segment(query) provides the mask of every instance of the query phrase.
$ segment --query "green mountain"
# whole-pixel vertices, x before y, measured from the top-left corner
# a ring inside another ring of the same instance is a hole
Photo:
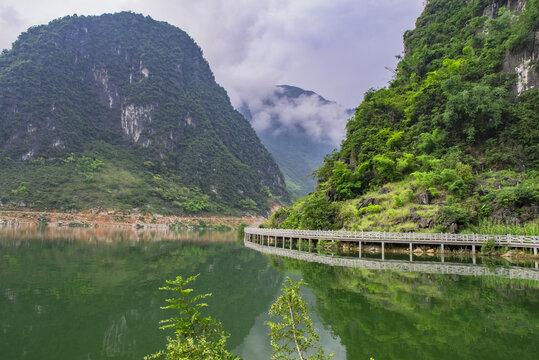
[[[492,222],[515,226],[511,231],[527,231],[522,226],[532,224],[532,231],[537,232],[537,218],[539,214],[539,184],[538,179],[539,155],[539,0],[519,1],[497,0],[432,0],[427,2],[423,13],[417,20],[415,29],[404,34],[405,53],[397,67],[395,77],[388,88],[368,91],[346,128],[347,134],[339,151],[327,156],[317,174],[319,191],[296,203],[292,208],[276,213],[269,226],[304,228],[343,228],[355,230],[428,231],[509,231],[488,228]]]
[[[285,177],[287,187],[294,197],[303,197],[315,190],[316,180],[311,175],[321,164],[325,155],[333,150],[340,139],[338,135],[332,137],[328,136],[328,128],[342,129],[345,122],[354,112],[336,103],[327,100],[314,92],[288,85],[280,85],[275,87],[274,91],[264,99],[258,107],[250,107],[247,103],[239,110],[252,124],[262,142],[274,157]]]
[[[99,16],[70,16],[52,21],[47,25],[33,27],[21,34],[10,50],[4,50],[0,57],[0,204],[49,208],[78,209],[91,207],[138,208],[168,213],[217,212],[225,213],[266,212],[271,202],[286,202],[288,198],[283,176],[273,159],[260,142],[249,123],[232,107],[224,89],[218,85],[200,49],[185,32],[169,24],[136,14],[126,12]]]

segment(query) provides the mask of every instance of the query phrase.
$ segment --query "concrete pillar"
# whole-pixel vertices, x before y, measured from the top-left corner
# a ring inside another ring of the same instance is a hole
[[[386,259],[385,258],[385,252],[384,254],[385,247],[385,243],[383,242],[381,242],[381,248],[382,256],[382,260]]]
[[[473,259],[473,263],[475,266],[476,263],[476,259],[475,252],[474,250]]]
[[[538,254],[538,250],[537,247],[534,247],[533,251],[535,256]]]
[[[413,251],[413,244],[411,241],[409,244],[409,250],[411,254]]]
[[[359,258],[361,258],[362,252],[362,243],[363,242],[359,241]]]
[[[294,238],[290,237],[290,250],[292,250],[292,245],[293,239]]]
[[[476,249],[475,245],[472,245],[472,253],[475,254],[476,253]]]
[[[308,252],[311,252],[312,244],[312,240],[310,237],[309,241],[309,245]]]

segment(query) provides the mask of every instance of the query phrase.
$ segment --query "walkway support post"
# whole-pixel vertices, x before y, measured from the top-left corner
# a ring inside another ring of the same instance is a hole
[[[382,259],[383,261],[385,258],[384,250],[385,248],[385,243],[383,242],[381,242]]]
[[[363,242],[359,241],[359,256],[361,259],[362,251],[362,243]]]

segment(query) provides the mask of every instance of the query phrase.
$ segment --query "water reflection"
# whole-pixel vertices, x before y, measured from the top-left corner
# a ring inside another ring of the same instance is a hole
[[[420,272],[436,274],[483,276],[492,276],[503,277],[513,279],[525,279],[539,281],[539,271],[530,264],[525,264],[529,267],[523,266],[499,266],[494,262],[483,261],[483,265],[478,265],[474,256],[471,264],[468,262],[460,262],[458,257],[447,258],[456,262],[445,262],[443,258],[438,261],[432,261],[435,257],[429,259],[424,262],[425,258],[415,259],[409,254],[409,260],[400,260],[403,255],[395,254],[388,254],[389,258],[381,259],[374,254],[368,254],[364,257],[353,257],[335,256],[331,254],[284,249],[271,246],[261,245],[246,241],[245,246],[263,253],[333,266],[338,266],[376,270],[394,270],[402,272]]]
[[[45,229],[40,232],[3,230],[0,235],[0,357],[8,359],[57,359],[59,354],[66,359],[138,359],[163,347],[167,333],[158,329],[158,321],[171,315],[160,309],[168,295],[157,290],[166,280],[181,275],[201,274],[194,285],[197,292],[210,292],[214,295],[207,300],[212,316],[222,321],[225,327],[232,335],[229,341],[231,348],[239,347],[259,315],[265,313],[279,292],[283,277],[279,271],[273,268],[264,256],[238,246],[235,234],[203,233],[185,233],[181,234],[127,231],[114,232],[98,229]]]
[[[234,231],[225,232],[211,231],[172,231],[164,227],[160,229],[152,230],[138,230],[130,228],[117,228],[106,227],[84,228],[41,226],[33,224],[26,224],[12,227],[0,227],[0,239],[7,240],[30,240],[34,241],[38,240],[49,241],[59,240],[66,241],[73,241],[91,243],[115,243],[125,241],[133,242],[174,241],[213,243],[218,242],[233,242],[237,240],[237,233]]]
[[[278,269],[300,273],[315,295],[317,314],[346,347],[347,359],[404,359],[535,359],[539,349],[539,285],[538,281],[507,279],[491,276],[479,277],[405,272],[331,266],[282,257],[272,256],[271,260]]]
[[[304,290],[305,298],[314,310],[313,319],[325,350],[337,352],[336,359],[455,359],[535,359],[539,347],[539,282],[487,276],[463,276],[448,274],[342,267],[261,254],[238,245],[235,234],[151,232],[133,230],[46,228],[39,231],[4,229],[0,233],[0,359],[138,359],[163,347],[166,332],[158,330],[158,321],[170,315],[159,309],[168,295],[157,290],[165,281],[179,275],[201,274],[194,285],[197,291],[214,293],[208,302],[212,316],[222,321],[231,334],[230,349],[247,360],[269,359],[271,355],[266,322],[268,308],[278,295],[285,275],[303,279],[309,284]],[[383,261],[362,259],[376,264]]]

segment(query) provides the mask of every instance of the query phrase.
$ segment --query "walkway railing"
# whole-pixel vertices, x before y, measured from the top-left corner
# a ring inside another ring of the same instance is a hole
[[[487,243],[491,243],[495,246],[506,247],[534,248],[536,250],[539,246],[539,236],[517,235],[510,235],[461,234],[439,233],[423,233],[375,232],[340,231],[300,230],[278,229],[265,229],[261,228],[247,227],[245,230],[246,238],[251,235],[258,235],[266,237],[272,237],[302,239],[323,240],[347,242],[401,243],[424,244],[434,244],[459,245],[470,246],[477,245],[481,246]]]

